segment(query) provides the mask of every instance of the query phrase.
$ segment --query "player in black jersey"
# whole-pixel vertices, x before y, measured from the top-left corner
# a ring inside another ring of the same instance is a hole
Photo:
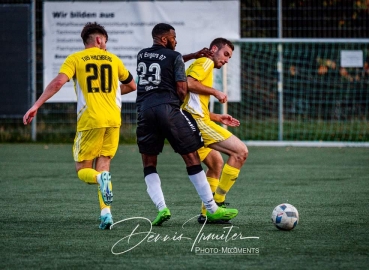
[[[157,163],[157,157],[163,148],[165,138],[169,141],[174,151],[181,155],[186,165],[188,174],[207,210],[206,216],[210,220],[229,220],[237,216],[238,211],[234,209],[218,207],[214,200],[210,187],[207,181],[205,173],[202,168],[200,159],[196,150],[203,146],[202,138],[196,123],[190,114],[182,111],[180,107],[187,93],[187,82],[184,61],[182,55],[174,50],[177,44],[175,30],[170,24],[160,23],[152,29],[153,46],[140,51],[137,56],[137,71],[138,77],[136,105],[137,103],[138,123],[136,133],[139,150],[142,156],[144,175],[148,193],[158,210],[158,214],[151,224],[157,227],[170,218],[171,214],[165,203],[164,197],[161,187],[161,182],[156,169]]]

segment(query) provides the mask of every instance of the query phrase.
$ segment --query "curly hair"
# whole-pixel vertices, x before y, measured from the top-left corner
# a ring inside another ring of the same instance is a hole
[[[162,36],[162,35],[167,33],[171,30],[175,30],[174,27],[168,24],[164,23],[160,23],[156,25],[155,25],[152,31],[152,37],[154,38]]]
[[[95,22],[94,23],[88,22],[84,27],[81,33],[81,37],[83,41],[84,44],[87,44],[91,34],[100,34],[105,36],[106,37],[106,41],[108,41],[108,35],[106,31],[103,26]]]

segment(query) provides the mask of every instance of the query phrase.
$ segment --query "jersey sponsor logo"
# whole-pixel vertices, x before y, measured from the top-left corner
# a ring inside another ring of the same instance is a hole
[[[145,90],[148,91],[153,90],[159,87],[157,86],[145,86]]]

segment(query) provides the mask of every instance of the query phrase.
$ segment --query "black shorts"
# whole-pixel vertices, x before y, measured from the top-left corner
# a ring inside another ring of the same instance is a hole
[[[138,121],[136,133],[137,137],[137,142],[140,154],[157,155],[163,150],[165,138],[168,140],[175,152],[184,155],[195,151],[203,146],[203,141],[195,120],[193,118],[188,112],[183,111],[178,107],[167,104],[162,104],[148,109],[138,114]]]

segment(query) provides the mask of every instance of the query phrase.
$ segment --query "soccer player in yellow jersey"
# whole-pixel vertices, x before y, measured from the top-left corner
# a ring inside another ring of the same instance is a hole
[[[238,126],[240,121],[227,114],[215,114],[210,112],[208,108],[211,94],[222,103],[227,102],[227,95],[212,87],[213,83],[213,68],[219,69],[228,62],[232,55],[235,46],[228,40],[223,38],[217,38],[211,42],[209,49],[213,54],[212,56],[199,58],[192,63],[186,71],[189,92],[184,101],[182,108],[192,114],[201,132],[204,142],[204,147],[198,150],[200,158],[207,166],[214,167],[213,175],[207,175],[208,180],[214,195],[215,202],[220,206],[225,207],[225,197],[237,179],[241,168],[247,159],[248,154],[248,150],[245,144],[228,130],[215,123],[218,122],[230,126]],[[216,166],[224,164],[218,151],[229,156],[222,170],[219,182],[216,173],[221,171]],[[202,224],[205,220],[204,208],[198,220]]]
[[[113,200],[110,170],[110,163],[118,148],[121,120],[121,95],[136,90],[136,85],[131,74],[125,67],[122,61],[115,55],[105,50],[108,39],[108,35],[104,27],[96,23],[87,23],[80,34],[85,46],[84,50],[69,55],[61,67],[59,73],[49,84],[39,98],[23,117],[24,125],[29,124],[36,115],[39,107],[61,89],[63,85],[73,78],[77,99],[77,130],[73,147],[73,154],[79,179],[89,184],[98,184],[98,195],[101,212],[99,229],[109,229],[113,222],[110,206]]]

